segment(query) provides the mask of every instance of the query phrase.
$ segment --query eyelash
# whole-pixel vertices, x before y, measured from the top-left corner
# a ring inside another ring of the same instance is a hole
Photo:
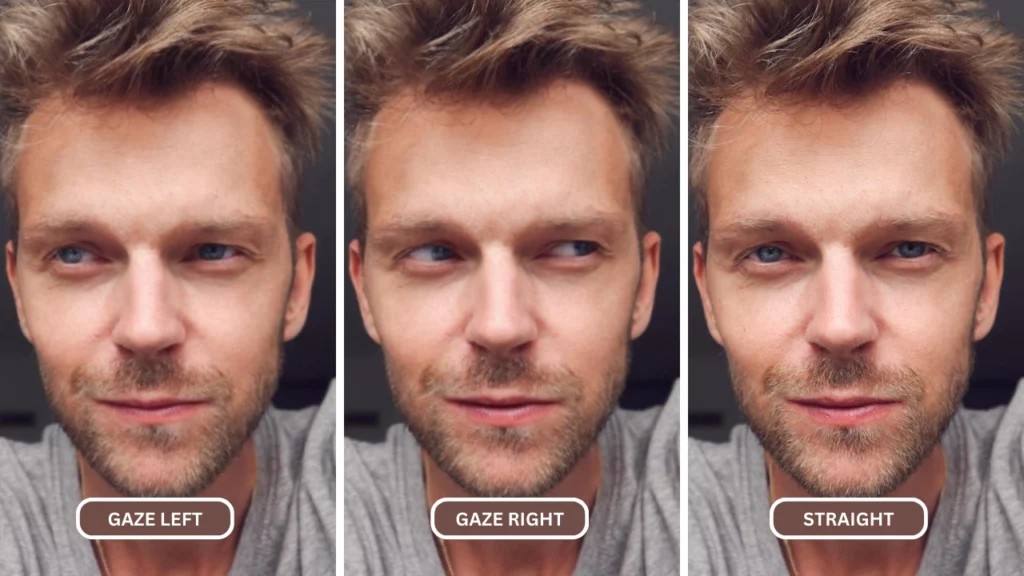
[[[207,242],[194,245],[189,249],[185,262],[200,262],[207,263],[228,261],[247,254],[247,252],[239,247],[227,244],[212,242]],[[54,262],[60,265],[80,267],[83,261],[75,262],[65,262],[60,259],[60,254],[65,250],[77,249],[83,253],[83,260],[88,256],[98,260],[103,259],[96,249],[87,245],[79,244],[68,244],[58,248],[46,256],[47,262]],[[199,250],[208,246],[223,247],[230,255],[217,259],[206,259],[199,257]]]
[[[572,248],[577,248],[584,244],[588,252],[578,256],[565,256],[562,258],[573,259],[583,259],[595,254],[601,253],[604,249],[598,242],[587,240],[566,240],[556,242],[547,246],[542,252],[542,256],[549,257],[558,257],[551,254],[561,246],[572,245]],[[429,263],[438,264],[452,260],[461,259],[458,250],[444,243],[426,243],[400,253],[395,260],[403,260],[410,259],[411,256],[418,251],[426,249],[443,249],[451,252],[452,257],[441,260],[430,260]]]
[[[934,254],[941,253],[941,249],[933,244],[923,241],[903,240],[887,246],[880,256],[881,258],[890,257],[909,261],[921,259],[930,254]],[[792,253],[782,247],[775,244],[762,244],[746,251],[741,254],[739,261],[744,261],[753,259],[757,264],[768,265],[774,264],[795,258]],[[892,254],[905,244],[923,245],[924,251],[921,255],[914,257],[902,257]],[[761,248],[774,248],[782,253],[782,257],[778,260],[770,262],[763,261],[753,258]]]

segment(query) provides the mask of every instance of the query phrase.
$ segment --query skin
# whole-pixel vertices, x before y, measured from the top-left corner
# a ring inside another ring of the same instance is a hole
[[[693,246],[694,270],[709,329],[727,353],[737,394],[749,420],[764,422],[775,409],[781,426],[767,435],[793,439],[789,456],[768,449],[765,460],[775,478],[771,498],[846,494],[916,496],[934,511],[944,482],[946,464],[937,438],[964,391],[970,367],[971,344],[987,335],[995,319],[1003,268],[1004,238],[998,234],[980,237],[971,189],[970,137],[944,98],[926,84],[896,83],[842,109],[805,102],[769,109],[755,107],[750,100],[738,100],[720,118],[708,172],[709,242]],[[837,432],[767,388],[772,373],[784,368],[792,369],[788,392],[855,395],[891,391],[898,380],[906,387],[895,408],[878,420],[852,426],[852,433],[869,440],[858,450],[844,450],[821,439]],[[863,542],[793,541],[792,546],[799,573],[862,574],[914,574],[925,545],[920,541]],[[882,373],[833,384],[809,379],[807,368],[817,362],[848,366],[859,360]],[[895,451],[908,436],[900,427],[915,408],[922,449],[904,475],[891,471]],[[765,245],[781,249],[756,252]]]
[[[227,498],[235,507],[238,528],[223,541],[104,541],[103,550],[112,574],[227,574],[256,480],[258,462],[248,433],[265,409],[275,388],[282,342],[295,338],[305,322],[315,265],[315,239],[308,233],[296,237],[292,259],[280,184],[278,140],[255,100],[231,85],[206,84],[172,99],[140,107],[119,103],[103,106],[69,104],[58,93],[41,104],[28,120],[24,151],[18,161],[16,190],[20,219],[19,242],[6,244],[7,273],[15,296],[22,331],[35,348],[53,410],[78,446],[82,497],[154,494]],[[100,400],[157,395],[208,400],[187,419],[148,428],[120,417]],[[229,451],[222,463],[212,462],[207,453],[216,444]]]
[[[578,83],[558,82],[503,107],[480,101],[433,102],[407,92],[388,103],[376,120],[365,172],[368,234],[365,247],[353,240],[349,252],[350,272],[367,332],[384,349],[395,399],[423,448],[428,506],[441,497],[485,494],[574,496],[593,504],[600,481],[600,457],[593,437],[621,393],[629,340],[642,334],[651,318],[661,240],[653,231],[639,238],[635,227],[625,133],[608,105],[593,89]],[[579,551],[579,542],[451,542],[448,549],[456,573],[570,574]],[[472,420],[449,400],[454,393],[544,393],[557,404],[542,419],[500,431]],[[515,360],[528,368],[516,373],[473,370],[478,364],[507,369]],[[577,455],[558,451],[573,440],[580,442]],[[441,435],[444,441],[432,447],[429,438]],[[519,439],[515,446],[502,441],[510,436]]]

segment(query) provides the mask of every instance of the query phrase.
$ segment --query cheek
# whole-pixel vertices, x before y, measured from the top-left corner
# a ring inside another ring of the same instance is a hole
[[[883,305],[880,313],[885,319],[885,328],[880,345],[883,356],[882,360],[914,369],[924,377],[929,386],[946,386],[951,373],[964,369],[970,349],[975,307],[975,292],[970,286],[951,281],[945,287],[911,290],[890,289],[883,296]]]
[[[538,350],[540,360],[569,365],[577,372],[583,374],[604,369],[607,361],[622,353],[622,347],[628,343],[634,297],[632,288],[624,285],[606,284],[573,290],[543,289],[538,292],[536,315],[541,326]]]
[[[252,373],[277,360],[271,356],[279,351],[283,337],[283,319],[287,287],[270,282],[270,278],[266,283],[241,286],[212,286],[190,285],[183,292],[181,307],[189,335],[185,345],[188,364],[215,367],[237,383],[247,381]]]
[[[288,287],[272,278],[265,278],[265,282],[226,282],[222,284],[207,282],[180,282],[177,306],[184,321],[199,335],[226,342],[264,339],[282,326]]]
[[[394,282],[391,278],[379,279],[371,275],[366,278],[365,292],[376,329],[391,370],[401,375],[400,382],[416,376],[425,368],[433,365],[445,357],[445,352],[464,324],[459,285],[453,282],[445,285],[406,282],[402,283]]]
[[[793,285],[776,288],[759,287],[755,288],[716,284],[715,290],[709,290],[709,296],[714,310],[717,328],[731,364],[743,381],[747,381],[752,376],[756,377],[768,368],[781,362],[793,351],[795,343],[803,341],[802,319],[799,310],[801,285]]]
[[[57,285],[45,282],[30,282],[21,287],[21,296],[26,325],[32,337],[35,352],[54,377],[63,377],[76,367],[86,364],[95,353],[98,344],[111,325],[110,294],[110,285],[100,284],[85,287]]]

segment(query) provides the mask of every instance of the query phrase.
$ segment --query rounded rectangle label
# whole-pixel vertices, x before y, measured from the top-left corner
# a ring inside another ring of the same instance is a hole
[[[770,508],[769,521],[772,532],[780,539],[793,540],[803,539],[808,540],[911,540],[919,538],[928,531],[928,510],[922,501],[916,498],[780,498]]]
[[[432,530],[438,538],[456,540],[575,540],[583,537],[589,527],[589,509],[582,500],[575,498],[441,498],[432,505],[430,517]]]
[[[80,502],[76,510],[76,527],[83,537],[93,540],[113,539],[120,540],[219,540],[227,537],[234,530],[234,511],[232,505],[224,498],[86,498]]]

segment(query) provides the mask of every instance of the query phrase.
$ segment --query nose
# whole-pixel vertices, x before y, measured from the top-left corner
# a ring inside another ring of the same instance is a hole
[[[853,254],[836,254],[823,257],[821,266],[813,283],[811,303],[812,308],[811,319],[807,327],[806,339],[817,348],[833,356],[848,357],[860,352],[878,338],[879,328],[874,315],[870,280]]]
[[[520,351],[537,337],[538,328],[531,304],[530,287],[525,273],[511,254],[484,255],[471,286],[472,292],[467,300],[471,306],[469,322],[466,327],[466,338],[470,343],[488,353],[503,354]]]
[[[121,350],[134,355],[157,355],[167,353],[183,342],[185,334],[185,327],[179,312],[173,285],[173,279],[158,254],[134,256],[129,263],[116,296],[117,320],[113,332],[113,340]]]

